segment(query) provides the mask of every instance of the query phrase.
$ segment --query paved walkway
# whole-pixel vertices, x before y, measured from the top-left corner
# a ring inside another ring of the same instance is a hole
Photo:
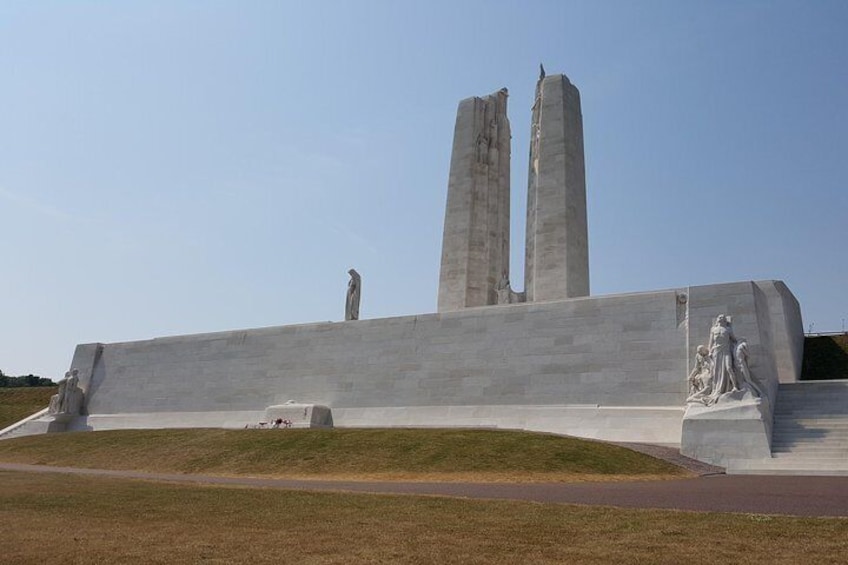
[[[660,459],[664,460],[677,466],[682,467],[700,476],[714,474],[724,474],[725,468],[708,464],[682,455],[678,446],[674,447],[651,444],[614,442],[610,443]]]
[[[201,484],[233,485],[294,490],[429,495],[483,499],[501,499],[556,503],[568,503],[636,508],[648,508],[809,516],[829,516],[848,517],[848,477],[744,476],[711,475],[692,479],[655,481],[605,483],[527,483],[521,484],[499,483],[370,482],[271,479],[152,473],[0,463],[0,470],[61,473],[129,478],[146,480]]]

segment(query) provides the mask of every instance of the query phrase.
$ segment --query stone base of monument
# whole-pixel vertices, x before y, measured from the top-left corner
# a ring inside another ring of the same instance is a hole
[[[51,433],[55,433],[67,431],[69,422],[73,420],[74,416],[67,414],[63,414],[61,418],[57,418],[52,415],[47,416],[43,415],[35,418],[29,418],[14,425],[0,431],[0,437],[6,439]]]
[[[489,428],[545,432],[608,441],[646,443],[680,446],[683,407],[643,406],[553,405],[462,405],[458,406],[411,406],[333,407],[333,414],[337,427],[413,427],[417,428],[436,427],[440,428],[451,427]]]
[[[56,427],[67,425],[70,422],[75,418],[78,417],[78,414],[64,413],[60,413],[56,414],[51,414],[43,417],[42,419],[45,421],[53,422],[58,425]]]
[[[771,408],[767,398],[760,399],[754,397],[749,393],[736,392],[726,394],[713,406],[690,404],[684,414],[680,452],[685,456],[719,466],[726,466],[729,460],[770,458],[771,454]]]
[[[407,406],[329,407],[324,405],[302,404],[295,406],[282,404],[283,412],[261,410],[216,412],[164,412],[81,415],[68,425],[68,431],[82,431],[127,429],[198,428],[242,429],[265,421],[267,427],[278,418],[291,420],[293,427],[303,415],[303,408],[313,406],[314,410],[307,413],[309,426],[316,417],[316,426],[333,427],[459,427],[492,428],[547,432],[608,441],[650,443],[679,446],[684,407],[634,407],[586,405],[555,405],[539,406],[517,405]],[[322,422],[321,413],[326,414]]]
[[[333,423],[332,412],[328,406],[322,405],[290,402],[285,404],[266,407],[265,414],[265,420],[269,425],[274,423],[277,420],[281,420],[286,423],[284,427],[301,428],[333,428]]]

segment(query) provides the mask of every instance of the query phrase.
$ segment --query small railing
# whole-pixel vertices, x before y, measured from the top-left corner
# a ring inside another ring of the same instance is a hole
[[[19,428],[23,426],[27,423],[31,421],[41,417],[47,414],[50,408],[45,408],[27,417],[1,430],[0,431],[0,440],[4,436]]]

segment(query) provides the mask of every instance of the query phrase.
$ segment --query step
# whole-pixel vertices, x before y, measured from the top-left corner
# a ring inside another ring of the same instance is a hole
[[[810,446],[797,446],[772,446],[772,454],[779,453],[793,453],[805,456],[814,456],[818,455],[839,456],[848,458],[848,447],[828,448],[821,448]]]
[[[781,411],[773,413],[775,418],[779,418],[807,420],[848,420],[848,412],[837,412],[833,410],[791,410]]]
[[[775,414],[804,413],[831,413],[836,415],[836,417],[843,416],[848,416],[848,406],[841,405],[837,406],[798,405],[786,405],[778,404],[774,411]]]
[[[812,390],[810,391],[820,390],[825,388],[830,389],[843,389],[848,388],[848,379],[826,379],[828,380],[804,381],[793,383],[783,383],[779,385],[781,392],[786,391],[790,391],[795,392],[805,390]]]
[[[777,436],[773,436],[772,441],[772,445],[796,445],[800,444],[814,446],[825,446],[832,447],[841,446],[848,447],[848,438],[821,438],[799,437]]]
[[[790,440],[779,440],[772,442],[772,449],[774,450],[778,448],[783,449],[803,448],[810,450],[836,450],[834,451],[848,450],[848,442],[794,442]]]
[[[848,404],[841,402],[837,403],[833,402],[821,402],[817,403],[811,402],[795,402],[793,403],[778,401],[775,407],[776,411],[787,410],[796,410],[801,409],[814,410],[827,409],[839,412],[848,409]]]
[[[775,408],[774,413],[805,412],[825,412],[839,414],[848,414],[848,405],[840,404],[836,405],[810,404],[805,403],[789,404],[778,403]]]
[[[804,412],[813,413],[831,413],[836,415],[833,417],[843,417],[848,415],[848,406],[829,407],[815,406],[792,406],[778,405],[774,412],[775,414]]]
[[[848,444],[848,435],[844,434],[827,432],[828,433],[820,433],[816,432],[794,432],[790,433],[782,432],[774,432],[772,436],[774,442],[793,442],[816,443],[823,443],[827,444],[844,443]]]
[[[749,460],[736,461],[730,460],[726,467],[726,474],[731,475],[745,474],[766,475],[822,476],[848,476],[848,464],[840,465],[817,464],[806,462],[764,460],[753,462]]]
[[[774,435],[772,441],[772,445],[804,445],[815,446],[838,447],[844,447],[848,448],[848,438],[844,437],[825,437],[827,438],[789,436],[781,435]]]
[[[814,420],[810,418],[775,418],[774,423],[775,427],[782,426],[786,427],[807,428],[832,428],[840,430],[848,429],[848,420],[832,420],[823,418],[819,420]]]
[[[799,438],[809,440],[818,440],[841,439],[848,438],[848,430],[829,428],[801,428],[783,429],[775,427],[773,430],[773,437],[788,438]]]
[[[835,416],[823,414],[810,414],[788,415],[781,415],[775,414],[773,420],[776,423],[800,424],[804,425],[813,424],[821,426],[827,426],[831,425],[838,426],[845,426],[848,422],[848,415],[844,416],[840,415]]]
[[[816,443],[820,442],[824,442],[828,443],[844,441],[848,440],[848,434],[838,431],[819,428],[817,429],[805,429],[788,431],[774,430],[772,436],[774,441],[800,441]]]
[[[842,459],[811,457],[800,457],[788,454],[782,454],[772,458],[732,460],[728,461],[726,467],[727,474],[779,474],[802,475],[848,475],[848,460]]]
[[[812,406],[827,405],[840,407],[841,406],[845,406],[848,402],[848,398],[836,398],[830,397],[818,399],[812,398],[806,398],[790,399],[779,397],[775,405],[776,407],[787,406]]]
[[[787,433],[798,432],[831,432],[835,434],[843,434],[848,432],[848,426],[842,425],[836,425],[816,423],[806,424],[776,422],[773,426],[773,430],[780,430]]]
[[[774,426],[772,435],[784,437],[797,437],[811,439],[848,438],[848,431],[844,428],[831,428],[823,426],[819,427],[814,426],[808,427],[786,427]]]
[[[825,397],[833,396],[842,397],[848,396],[848,387],[842,385],[825,389],[819,387],[814,387],[800,390],[794,389],[786,390],[781,388],[778,392],[778,398],[790,398]]]
[[[773,433],[773,442],[791,442],[820,443],[828,444],[843,443],[848,444],[848,437],[844,434],[830,433],[824,434],[792,432],[794,433]]]
[[[816,461],[831,464],[844,464],[848,465],[848,454],[801,454],[793,452],[774,452],[771,456],[775,459],[785,460],[812,461]]]
[[[778,390],[778,401],[786,399],[802,399],[813,398],[831,400],[845,399],[848,398],[848,387],[837,387],[828,390],[820,389],[811,389],[794,391]]]
[[[848,462],[848,452],[837,450],[832,451],[810,452],[787,451],[779,452],[773,452],[771,457],[780,457],[785,458],[790,457],[795,457],[801,459],[830,459],[839,458]]]
[[[817,438],[823,439],[830,438],[838,438],[848,436],[848,429],[823,426],[817,426],[803,427],[793,426],[789,427],[785,426],[773,426],[773,435],[777,436],[804,437],[812,439]]]
[[[841,390],[823,391],[815,391],[811,390],[803,391],[793,391],[789,392],[781,390],[778,393],[778,402],[788,400],[797,401],[804,401],[808,399],[813,399],[831,401],[845,400],[848,396],[848,388],[842,388]]]

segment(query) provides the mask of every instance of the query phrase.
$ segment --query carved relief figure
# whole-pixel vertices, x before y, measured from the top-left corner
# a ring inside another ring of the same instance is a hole
[[[694,401],[701,402],[703,398],[709,396],[712,390],[711,386],[712,376],[712,364],[709,355],[709,350],[705,345],[700,345],[697,349],[695,362],[695,366],[689,376],[690,394],[688,401]]]
[[[509,279],[505,271],[495,289],[497,293],[497,304],[508,304],[512,302],[512,291]]]
[[[736,347],[735,354],[736,367],[738,371],[738,376],[742,387],[747,387],[754,392],[755,396],[762,397],[764,393],[751,374],[748,362],[749,354],[747,342],[744,338],[740,338]]]
[[[486,162],[491,165],[495,165],[497,161],[497,156],[498,126],[497,121],[493,119],[489,123],[488,134],[489,132],[488,138],[487,157]]]
[[[359,310],[361,290],[361,277],[355,269],[350,269],[348,272],[351,278],[348,283],[346,298],[345,313],[345,319],[346,321],[359,319]]]
[[[489,139],[482,133],[479,133],[477,139],[477,162],[483,164],[488,164]]]

